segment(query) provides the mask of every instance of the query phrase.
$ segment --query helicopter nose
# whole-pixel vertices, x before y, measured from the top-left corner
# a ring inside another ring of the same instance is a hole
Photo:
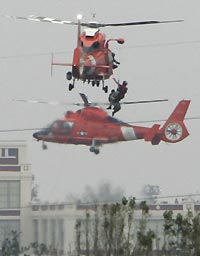
[[[37,132],[33,134],[33,137],[38,140],[39,136],[39,132]]]

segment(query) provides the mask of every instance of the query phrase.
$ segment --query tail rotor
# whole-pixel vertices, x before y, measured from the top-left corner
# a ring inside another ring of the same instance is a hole
[[[183,100],[179,102],[175,109],[172,113],[169,118],[164,125],[161,130],[161,138],[162,140],[167,142],[174,143],[178,142],[186,138],[189,134],[186,127],[184,123],[184,119],[190,103],[190,100]]]

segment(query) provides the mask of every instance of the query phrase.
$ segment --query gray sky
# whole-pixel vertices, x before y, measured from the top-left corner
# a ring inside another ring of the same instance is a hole
[[[79,0],[70,1],[58,0],[20,0],[16,1],[6,0],[0,0],[1,15],[27,16],[32,14],[75,21],[77,13],[82,13],[85,21],[91,21],[93,13],[97,14],[95,20],[102,22],[117,22],[151,20],[165,20],[184,19],[183,23],[177,23],[117,28],[106,28],[101,30],[106,33],[107,38],[122,37],[126,40],[124,45],[111,44],[111,48],[115,51],[116,57],[121,63],[120,68],[115,71],[114,78],[121,80],[128,80],[129,86],[126,100],[137,100],[163,98],[168,98],[170,102],[123,107],[116,117],[124,121],[132,121],[167,118],[180,99],[192,99],[187,116],[200,116],[199,103],[200,94],[199,83],[200,66],[199,61],[200,57],[199,12],[200,4],[198,0],[137,0],[111,1]],[[108,180],[114,187],[121,186],[125,191],[127,196],[140,196],[142,187],[147,184],[159,185],[162,190],[162,196],[193,193],[200,193],[199,182],[199,164],[200,124],[199,120],[185,121],[191,136],[179,143],[172,145],[161,143],[156,147],[142,140],[103,146],[99,155],[90,154],[88,147],[83,146],[48,144],[48,151],[41,150],[41,143],[36,142],[32,137],[32,132],[16,133],[0,133],[0,140],[18,139],[25,139],[28,143],[28,160],[32,165],[32,170],[39,185],[39,195],[42,200],[63,200],[68,193],[81,194],[87,184],[95,188],[102,180]],[[51,52],[65,52],[54,56],[56,60],[70,62],[76,42],[77,29],[73,26],[49,24],[19,20],[12,20],[1,18],[0,23],[1,38],[0,43],[0,73],[1,105],[0,109],[1,123],[1,129],[6,129],[42,127],[64,114],[66,107],[55,107],[44,105],[17,103],[6,100],[12,98],[54,100],[70,102],[80,102],[79,92],[85,92],[91,101],[106,101],[108,96],[99,88],[93,88],[78,82],[72,92],[68,92],[68,83],[65,79],[65,67],[55,67],[53,77],[50,74]],[[111,80],[106,82],[112,88],[116,84]],[[77,107],[69,107],[70,110],[77,110]]]

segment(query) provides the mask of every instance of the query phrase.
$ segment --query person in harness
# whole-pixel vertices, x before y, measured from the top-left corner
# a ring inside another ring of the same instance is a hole
[[[117,85],[118,85],[117,90],[112,89],[110,94],[109,95],[108,99],[110,104],[108,108],[106,109],[112,109],[112,105],[113,107],[113,109],[112,116],[121,109],[120,100],[124,98],[126,93],[127,93],[128,88],[127,87],[128,83],[125,81],[122,82],[122,84],[119,82],[114,78],[113,79]]]

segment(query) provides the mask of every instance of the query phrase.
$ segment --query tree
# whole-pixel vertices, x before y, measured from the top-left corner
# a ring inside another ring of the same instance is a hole
[[[98,249],[99,247],[99,220],[98,209],[96,205],[95,207],[94,223],[94,229],[93,238],[94,236],[93,244],[93,248],[94,256],[99,256],[99,254],[100,254]]]
[[[77,255],[81,255],[78,252],[81,251],[85,251],[87,256],[92,253],[96,256],[97,255],[102,255],[102,253],[107,256],[117,256],[121,255],[130,256],[132,253],[134,246],[133,239],[133,229],[132,229],[134,209],[135,205],[135,198],[130,198],[129,200],[124,197],[121,202],[122,203],[104,204],[103,206],[95,207],[95,212],[93,216],[90,215],[86,209],[85,221],[80,223],[76,228],[77,240],[76,244],[82,244],[82,249],[77,250]],[[89,245],[93,244],[93,250]],[[89,225],[90,222],[95,225]],[[85,228],[83,224],[83,223],[85,223]]]
[[[124,249],[125,253],[123,253],[127,256],[130,256],[133,250],[133,244],[132,240],[133,236],[132,231],[133,221],[134,209],[136,204],[135,199],[135,197],[133,197],[128,200],[124,197],[122,199],[122,206],[123,204],[125,208],[126,206],[127,214],[127,235],[125,237],[124,245]]]
[[[169,210],[170,211],[165,211],[163,215],[164,219],[164,240],[163,251],[167,254],[168,251],[169,253],[173,251],[175,246],[175,240],[176,236],[175,225],[174,227],[175,222],[173,216],[173,211]]]
[[[19,255],[20,251],[19,238],[20,233],[19,233],[16,231],[11,231],[11,236],[10,238],[6,238],[3,242],[2,247],[2,255],[4,256],[8,256],[12,255],[15,256]]]
[[[163,214],[164,218],[164,249],[165,253],[174,253],[178,251],[183,255],[191,255],[192,251],[192,235],[193,231],[192,222],[193,215],[191,211],[189,209],[186,215],[187,216],[182,216],[179,212],[176,217],[173,216],[173,212],[171,211],[167,211]]]
[[[178,226],[177,231],[179,227],[181,232],[181,236],[180,247],[182,255],[191,255],[192,253],[192,240],[193,228],[192,224],[193,214],[189,209],[185,217],[183,218],[182,219],[181,225]],[[177,223],[176,220],[175,223]]]
[[[153,231],[150,229],[147,230],[147,217],[149,217],[149,208],[145,201],[142,201],[140,204],[140,208],[142,211],[142,217],[140,221],[140,227],[138,232],[137,233],[138,252],[139,254],[144,255],[148,255],[152,252],[153,248],[153,240],[156,237],[154,231]]]
[[[200,214],[197,214],[193,219],[193,229],[192,238],[194,251],[194,255],[196,256],[200,256]]]
[[[34,242],[32,243],[31,244],[32,249],[33,247],[33,252],[34,254],[39,256],[42,255],[46,255],[48,254],[48,250],[47,246],[43,243]]]
[[[81,241],[81,221],[79,220],[77,220],[75,226],[76,238],[75,243],[76,241],[76,250],[77,256],[80,256],[81,254],[81,245],[80,247]]]
[[[90,216],[89,212],[86,212],[86,216],[85,227],[85,237],[86,251],[86,256],[89,256],[90,251],[90,247],[89,234],[89,228],[90,220]]]

